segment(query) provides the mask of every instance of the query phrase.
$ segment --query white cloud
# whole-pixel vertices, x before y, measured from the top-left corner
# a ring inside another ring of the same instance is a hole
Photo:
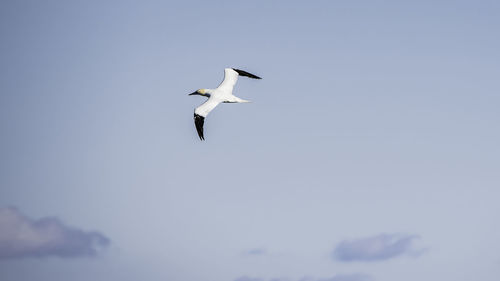
[[[329,278],[322,278],[304,277],[296,281],[371,281],[374,279],[370,276],[365,274],[356,273],[354,274],[339,274]],[[268,279],[252,277],[244,276],[241,277],[234,280],[235,281],[291,281],[291,279],[277,278]]]
[[[345,240],[338,244],[332,254],[333,258],[343,262],[362,261],[377,261],[390,259],[402,255],[413,255],[423,250],[413,250],[412,245],[413,241],[419,237],[415,235],[382,234],[381,234],[376,236],[351,240]]]
[[[31,219],[21,214],[17,208],[10,207],[8,208],[0,208],[0,259],[4,259],[30,257],[45,257],[49,256],[70,257],[95,256],[102,249],[109,245],[110,241],[107,237],[97,232],[88,232],[75,228],[67,226],[55,217],[47,217],[36,220]]]

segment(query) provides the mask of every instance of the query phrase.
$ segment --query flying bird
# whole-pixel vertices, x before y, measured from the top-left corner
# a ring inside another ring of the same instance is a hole
[[[204,140],[204,133],[203,129],[205,117],[218,105],[221,103],[246,103],[251,101],[241,99],[233,95],[233,89],[239,76],[244,76],[255,79],[260,79],[262,78],[242,70],[231,68],[225,68],[224,72],[225,74],[224,79],[220,85],[215,89],[200,89],[188,95],[200,95],[208,98],[206,102],[197,107],[194,112],[194,121],[200,140]]]

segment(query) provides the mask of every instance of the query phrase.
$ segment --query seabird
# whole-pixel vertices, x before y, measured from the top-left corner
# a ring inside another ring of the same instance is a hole
[[[242,70],[231,68],[225,68],[224,72],[225,74],[224,79],[220,85],[215,89],[200,89],[188,95],[199,95],[207,97],[207,101],[196,108],[194,112],[194,121],[200,140],[204,140],[204,136],[203,127],[205,118],[219,103],[246,103],[251,101],[241,99],[233,95],[233,89],[239,76],[244,76],[256,79],[260,79],[262,78]]]

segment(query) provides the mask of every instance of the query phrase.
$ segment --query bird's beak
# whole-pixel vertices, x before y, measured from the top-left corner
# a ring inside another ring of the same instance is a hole
[[[189,95],[189,96],[194,95],[202,95],[196,91],[190,94]]]

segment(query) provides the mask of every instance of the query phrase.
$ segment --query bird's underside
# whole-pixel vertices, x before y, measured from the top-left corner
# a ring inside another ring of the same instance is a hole
[[[226,68],[224,79],[220,85],[215,89],[200,89],[189,95],[200,95],[208,97],[207,101],[195,109],[194,118],[195,126],[200,140],[204,140],[204,121],[207,115],[220,103],[243,103],[250,102],[237,97],[232,94],[234,86],[237,82],[238,76],[243,76],[255,79],[261,79],[260,77],[245,71],[238,69],[230,68]]]

